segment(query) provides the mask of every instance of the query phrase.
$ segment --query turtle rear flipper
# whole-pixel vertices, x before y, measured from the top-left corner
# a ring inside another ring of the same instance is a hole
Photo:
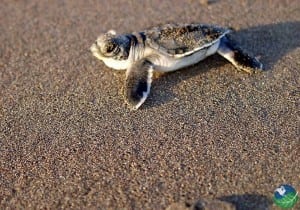
[[[255,73],[261,71],[263,71],[263,65],[259,60],[255,58],[250,56],[246,53],[239,47],[230,39],[226,36],[225,36],[221,39],[219,47],[217,51],[218,53],[229,61],[237,68],[241,70],[245,71],[249,73]]]
[[[124,90],[125,100],[130,107],[134,110],[136,110],[144,103],[148,96],[150,92],[151,83],[152,81],[153,69],[153,65],[146,57],[142,59],[135,62],[127,69],[126,74],[125,88]]]

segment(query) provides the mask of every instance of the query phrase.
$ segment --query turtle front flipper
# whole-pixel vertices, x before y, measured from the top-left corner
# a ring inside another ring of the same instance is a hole
[[[133,110],[137,110],[145,101],[149,94],[152,80],[153,70],[153,65],[150,61],[145,58],[135,62],[127,69],[126,74],[125,88],[124,90],[125,100]]]
[[[237,68],[241,70],[245,71],[249,73],[255,73],[261,71],[263,71],[263,65],[259,60],[255,58],[250,56],[246,53],[239,47],[238,47],[234,41],[230,39],[226,36],[225,36],[220,40],[220,44],[219,47],[217,51],[218,53],[229,61]]]

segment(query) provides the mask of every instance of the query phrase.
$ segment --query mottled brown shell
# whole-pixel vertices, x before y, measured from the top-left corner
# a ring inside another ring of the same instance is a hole
[[[152,28],[143,32],[146,36],[146,45],[161,52],[166,53],[171,56],[182,57],[193,53],[201,49],[209,47],[217,41],[223,36],[231,30],[211,25],[195,24],[169,24],[159,27]]]

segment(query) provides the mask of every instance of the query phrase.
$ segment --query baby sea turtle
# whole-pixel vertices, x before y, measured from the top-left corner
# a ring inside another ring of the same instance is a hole
[[[103,61],[109,67],[119,70],[126,70],[126,78],[124,91],[125,99],[132,109],[138,109],[144,102],[149,94],[152,80],[153,71],[168,72],[177,70],[187,66],[192,65],[215,53],[217,53],[225,58],[230,62],[238,69],[246,72],[251,73],[263,70],[263,65],[256,58],[251,57],[232,41],[228,35],[231,31],[230,29],[208,24],[169,24],[145,30],[141,32],[136,32],[129,34],[118,35],[112,30],[98,37],[95,43],[90,48],[94,56]]]

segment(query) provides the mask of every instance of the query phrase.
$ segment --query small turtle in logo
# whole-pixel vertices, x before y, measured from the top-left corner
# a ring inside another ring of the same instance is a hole
[[[273,199],[276,205],[282,208],[291,208],[295,205],[299,198],[298,195],[297,191],[291,186],[286,184],[280,186],[275,190]]]
[[[109,67],[119,70],[126,70],[126,76],[124,92],[125,100],[132,109],[138,109],[144,102],[149,95],[152,79],[153,71],[168,72],[173,71],[195,64],[209,56],[216,53],[222,56],[234,65],[238,69],[250,73],[257,72],[263,70],[263,65],[256,58],[252,57],[247,54],[229,38],[230,29],[225,28],[213,25],[201,24],[168,24],[163,26],[151,28],[140,32],[135,32],[128,34],[117,35],[113,30],[99,36],[95,43],[90,48],[94,56],[103,61]]]

